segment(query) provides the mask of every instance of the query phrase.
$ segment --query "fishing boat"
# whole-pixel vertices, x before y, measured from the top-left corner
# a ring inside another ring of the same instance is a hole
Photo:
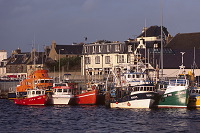
[[[196,87],[198,86],[194,87],[190,90],[190,94],[188,103],[188,107],[191,108],[200,108],[200,87]]]
[[[103,88],[105,86],[99,83],[89,83],[87,84],[87,88],[86,90],[82,90],[81,93],[75,95],[74,99],[75,103],[73,104],[78,105],[95,105],[104,104],[105,100],[105,95],[104,97]]]
[[[27,89],[27,97],[21,97],[23,96],[17,97],[15,100],[14,98],[14,103],[20,105],[45,105],[47,100],[46,97],[45,90],[40,89],[36,88],[32,89]]]
[[[153,107],[156,100],[157,100],[159,95],[158,94],[156,91],[155,85],[153,84],[140,84],[142,85],[138,85],[131,87],[131,86],[126,88],[116,87],[112,96],[110,103],[110,107],[113,108],[151,108]]]
[[[118,74],[122,76],[115,76],[117,80],[114,81],[115,85],[114,84],[114,89],[111,90],[111,94],[110,107],[113,108],[151,108],[153,107],[155,102],[158,98],[159,95],[157,91],[156,87],[154,83],[149,77],[148,72],[149,70],[146,68],[140,59],[139,61],[137,57],[137,63],[133,68],[130,73],[126,73]],[[116,75],[118,75],[117,74],[113,74]],[[125,79],[125,83],[124,81]]]
[[[52,95],[49,95],[49,100],[48,104],[55,105],[66,105],[71,104],[73,103],[74,93],[73,91],[75,90],[70,86],[69,87],[68,83],[57,83],[53,85],[55,86],[53,87],[52,88]]]
[[[186,67],[183,64],[183,56],[184,52],[180,52],[182,53],[182,65],[178,67],[180,67],[179,74],[176,79],[170,79],[169,81],[169,85],[167,87],[165,92],[161,97],[157,106],[159,108],[186,108],[188,104],[189,93],[190,87],[190,82],[191,72],[188,73],[190,74],[186,74],[184,68]]]
[[[27,93],[27,89],[32,89],[36,88],[44,90],[46,90],[49,88],[47,87],[53,86],[53,79],[48,76],[48,71],[43,69],[39,69],[34,71],[28,76],[28,78],[21,81],[20,84],[21,85],[17,85],[16,90],[16,95],[13,97],[15,98],[20,96],[25,97],[26,97]]]

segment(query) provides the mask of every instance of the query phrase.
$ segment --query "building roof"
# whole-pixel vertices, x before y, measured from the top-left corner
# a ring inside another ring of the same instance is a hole
[[[146,31],[145,31],[138,36],[137,38],[144,37],[156,37],[161,36],[161,26],[152,26],[148,28],[147,27]],[[168,32],[166,27],[163,26],[163,36],[168,36],[169,34],[169,32]]]
[[[200,32],[196,33],[180,33],[176,34],[174,38],[165,46],[170,47],[173,49],[193,49],[195,47],[196,49],[200,49]]]
[[[191,69],[193,66],[194,62],[194,58],[199,57],[200,57],[200,49],[196,49],[195,51],[191,49],[178,49],[164,48],[163,51],[163,68],[166,69],[179,69],[179,67],[182,63],[182,56],[181,52],[185,52],[183,56],[183,65],[184,65],[186,69]],[[161,62],[160,49],[156,49],[155,53],[154,51],[153,53],[153,49],[149,49],[149,54],[146,55],[149,56],[149,63],[154,67],[155,67],[157,63],[160,67],[161,66],[160,63]],[[196,67],[200,67],[200,60],[196,59],[195,61]],[[144,57],[144,48],[143,50],[139,50],[139,51]],[[195,53],[195,56],[194,54]]]
[[[13,65],[16,64],[14,65],[19,64],[27,64],[27,63],[30,58],[30,53],[22,53],[18,54],[14,54],[10,56],[8,61],[7,64],[8,65]]]
[[[81,55],[82,53],[82,51],[83,45],[56,45],[55,51],[56,49],[56,51],[58,55],[60,51],[60,54],[74,54]]]
[[[37,52],[36,51],[34,57],[35,55],[35,64],[43,64],[45,62],[46,58],[46,56],[44,52]],[[31,59],[28,63],[27,65],[33,65],[34,63],[34,59]],[[32,58],[34,58],[33,56]],[[33,55],[34,53],[33,54],[32,52]]]

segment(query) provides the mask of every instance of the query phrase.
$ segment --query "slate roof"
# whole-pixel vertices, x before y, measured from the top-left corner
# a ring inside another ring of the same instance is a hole
[[[7,65],[16,64],[27,64],[27,63],[30,58],[30,53],[21,53],[19,54],[15,54],[10,56],[8,61],[7,64]]]
[[[161,35],[161,26],[152,26],[146,29],[146,33],[144,32],[140,34],[137,38],[143,37],[147,36],[145,37],[157,37]],[[168,32],[166,27],[163,26],[163,36],[168,36],[169,32]]]
[[[35,64],[43,64],[45,62],[46,58],[45,54],[43,53],[45,52],[35,52]],[[30,65],[34,64],[34,60],[29,60],[31,61],[27,64]]]
[[[185,52],[185,54],[183,56],[183,65],[184,65],[186,69],[191,69],[193,65],[194,61],[194,50],[192,49],[173,49],[173,50],[170,48],[164,48],[163,51],[163,65],[164,69],[178,69],[182,62],[182,56],[181,52]],[[158,63],[160,67],[160,49],[157,49],[156,53],[155,51],[154,54],[154,63]],[[200,57],[200,49],[196,49],[195,52],[195,58],[196,67],[200,67],[200,60],[196,57]],[[152,49],[149,49],[150,57],[149,56],[150,63],[153,67],[153,54]],[[139,51],[142,55],[146,55],[144,53],[144,48],[143,50],[139,50]]]
[[[196,49],[200,49],[200,32],[196,33],[180,33],[176,34],[174,38],[165,46],[167,47],[171,47],[173,49],[193,49],[195,47]]]
[[[56,45],[55,51],[56,49],[57,54],[59,54],[59,49],[63,49],[65,50],[60,50],[60,54],[72,54],[81,55],[82,53],[82,51],[83,45]]]

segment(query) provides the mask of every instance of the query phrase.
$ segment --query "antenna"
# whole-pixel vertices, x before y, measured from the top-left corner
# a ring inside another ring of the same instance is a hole
[[[181,70],[182,70],[182,74],[186,73],[185,72],[184,68],[186,67],[183,65],[183,54],[184,56],[185,52],[180,52],[182,55],[182,62],[180,67],[179,65],[180,68],[179,75]]]

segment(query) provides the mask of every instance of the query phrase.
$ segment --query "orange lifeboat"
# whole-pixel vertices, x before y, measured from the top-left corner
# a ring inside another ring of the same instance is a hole
[[[16,92],[24,92],[28,89],[33,89],[35,87],[39,89],[47,89],[49,85],[50,86],[53,86],[53,79],[48,76],[48,71],[43,69],[41,70],[37,70],[31,73],[28,77],[28,78],[21,81],[19,86],[16,87]]]

